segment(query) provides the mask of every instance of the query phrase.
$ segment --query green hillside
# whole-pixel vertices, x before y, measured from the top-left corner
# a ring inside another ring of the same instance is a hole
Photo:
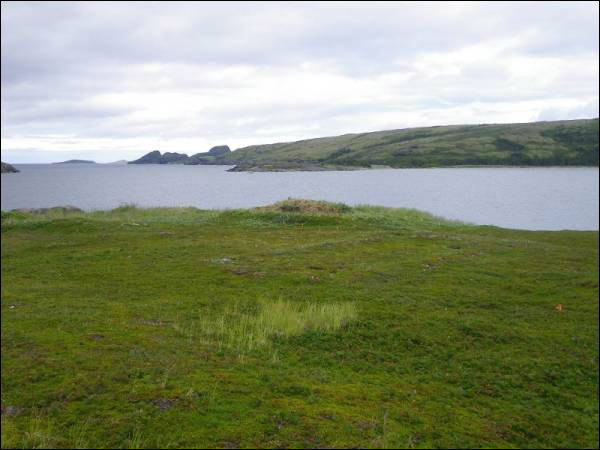
[[[582,120],[490,125],[461,125],[403,129],[320,138],[294,142],[246,147],[216,159],[215,163],[237,164],[243,167],[299,168],[306,164],[331,167],[384,165],[394,167],[431,167],[465,165],[588,166],[599,166],[599,123],[597,119]]]
[[[57,208],[36,213],[2,213],[1,254],[2,288],[2,448],[596,448],[598,437],[598,232],[534,232],[465,225],[409,210],[290,200],[254,210],[141,209],[130,207],[87,213]]]

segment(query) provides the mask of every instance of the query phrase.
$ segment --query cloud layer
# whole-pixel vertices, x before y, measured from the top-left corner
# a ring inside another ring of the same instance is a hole
[[[547,120],[598,116],[598,2],[496,3],[288,2],[149,2],[1,2],[1,119],[2,159],[17,162],[51,161],[68,156],[105,161],[136,157],[149,150],[199,152],[221,143],[233,147],[346,133],[426,125]]]

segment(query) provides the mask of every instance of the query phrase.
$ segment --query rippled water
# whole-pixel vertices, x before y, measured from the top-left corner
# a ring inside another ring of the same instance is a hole
[[[556,230],[560,229],[599,230],[599,168],[457,168],[435,169],[389,169],[333,172],[231,173],[221,166],[167,166],[145,165],[113,166],[83,165],[19,165],[19,174],[3,174],[1,178],[1,210],[72,205],[88,210],[113,208],[125,203],[143,206],[195,206],[201,208],[236,208],[263,205],[290,197],[340,201],[351,205],[366,204],[415,208],[448,218],[479,224],[489,224],[511,228]]]

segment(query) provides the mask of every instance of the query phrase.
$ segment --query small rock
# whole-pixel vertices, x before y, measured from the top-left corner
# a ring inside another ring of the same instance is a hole
[[[233,260],[229,258],[222,258],[220,259],[215,259],[211,261],[215,264],[229,264],[233,263]]]
[[[1,409],[1,414],[3,415],[10,416],[14,416],[18,415],[21,411],[21,409],[17,407],[13,406],[2,406]]]
[[[171,408],[175,402],[176,400],[177,399],[172,399],[160,398],[162,399],[155,400],[154,403],[157,407],[158,406],[161,411],[165,411]]]

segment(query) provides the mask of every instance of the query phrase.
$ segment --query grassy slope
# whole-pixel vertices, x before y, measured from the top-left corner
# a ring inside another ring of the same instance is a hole
[[[295,142],[246,147],[224,157],[228,163],[256,165],[300,163],[315,163],[329,165],[351,166],[388,165],[395,167],[412,167],[466,165],[585,165],[598,166],[599,155],[598,138],[599,134],[598,119],[517,124],[449,126],[395,130],[314,139]]]
[[[598,232],[527,232],[449,223],[415,211],[317,206],[310,203],[254,211],[205,212],[192,209],[142,210],[131,208],[87,214],[52,212],[50,216],[3,213],[1,247],[2,293],[2,447],[34,446],[55,447],[291,447],[598,447]],[[310,332],[272,339],[269,345],[250,350],[219,345],[219,340],[203,334],[200,324],[221,317],[233,307],[252,312],[261,301],[278,299],[297,304],[354,304],[357,310],[357,320],[334,331]]]

